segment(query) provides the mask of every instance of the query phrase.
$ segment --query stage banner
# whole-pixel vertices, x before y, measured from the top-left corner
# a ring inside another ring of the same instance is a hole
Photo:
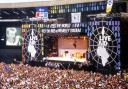
[[[36,9],[36,13],[35,17],[38,17],[36,18],[40,17],[46,19],[48,19],[48,7],[37,7]]]
[[[71,23],[80,23],[81,21],[81,13],[79,12],[77,13],[71,13]]]
[[[116,69],[120,69],[121,64],[120,61],[120,37],[121,39],[120,34],[120,20],[117,18],[107,18],[107,19],[103,21],[99,21],[99,18],[97,18],[93,21],[92,19],[89,23],[88,21],[88,28],[87,26],[88,31],[87,35],[89,36],[89,47],[88,58],[93,65],[98,68],[107,67],[105,68],[110,67]],[[95,24],[96,23],[98,24]]]
[[[43,55],[42,51],[43,47],[42,49],[43,45],[42,47],[43,43],[42,44],[43,40],[43,35],[40,30],[41,29],[37,28],[37,24],[22,24],[22,34],[23,38],[22,51],[22,62],[25,63],[29,63],[31,61],[37,61],[39,58],[42,53]]]
[[[112,9],[113,4],[113,0],[108,0],[107,2],[106,13],[110,13]]]

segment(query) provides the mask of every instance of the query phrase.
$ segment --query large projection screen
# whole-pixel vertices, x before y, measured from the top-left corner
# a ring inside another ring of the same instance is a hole
[[[7,27],[6,30],[6,46],[21,46],[21,40],[22,42],[21,37],[22,39],[21,34],[21,28],[17,27]]]

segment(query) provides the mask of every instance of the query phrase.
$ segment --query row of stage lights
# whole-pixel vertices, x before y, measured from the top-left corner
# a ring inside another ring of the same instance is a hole
[[[57,13],[64,13],[77,12],[82,12],[95,11],[104,11],[106,7],[106,2],[104,1],[100,1],[102,2],[96,2],[84,3],[80,3],[76,4],[66,5],[52,6],[50,7],[50,11],[48,11],[52,14]]]

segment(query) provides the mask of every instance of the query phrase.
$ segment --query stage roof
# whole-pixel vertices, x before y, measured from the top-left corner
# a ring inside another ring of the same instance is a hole
[[[27,2],[31,2],[44,1],[54,1],[52,0],[0,0],[0,3],[18,3]]]

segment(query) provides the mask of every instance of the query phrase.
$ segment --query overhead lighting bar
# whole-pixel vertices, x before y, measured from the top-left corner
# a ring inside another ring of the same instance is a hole
[[[14,11],[12,12],[16,14],[19,15],[19,13]]]
[[[21,12],[24,14],[26,14],[26,12],[22,10]]]
[[[23,20],[21,19],[0,19],[0,22],[21,22]]]
[[[2,12],[9,15],[10,14],[6,11],[4,11]]]
[[[34,11],[30,11],[32,12],[33,15],[34,13]]]

